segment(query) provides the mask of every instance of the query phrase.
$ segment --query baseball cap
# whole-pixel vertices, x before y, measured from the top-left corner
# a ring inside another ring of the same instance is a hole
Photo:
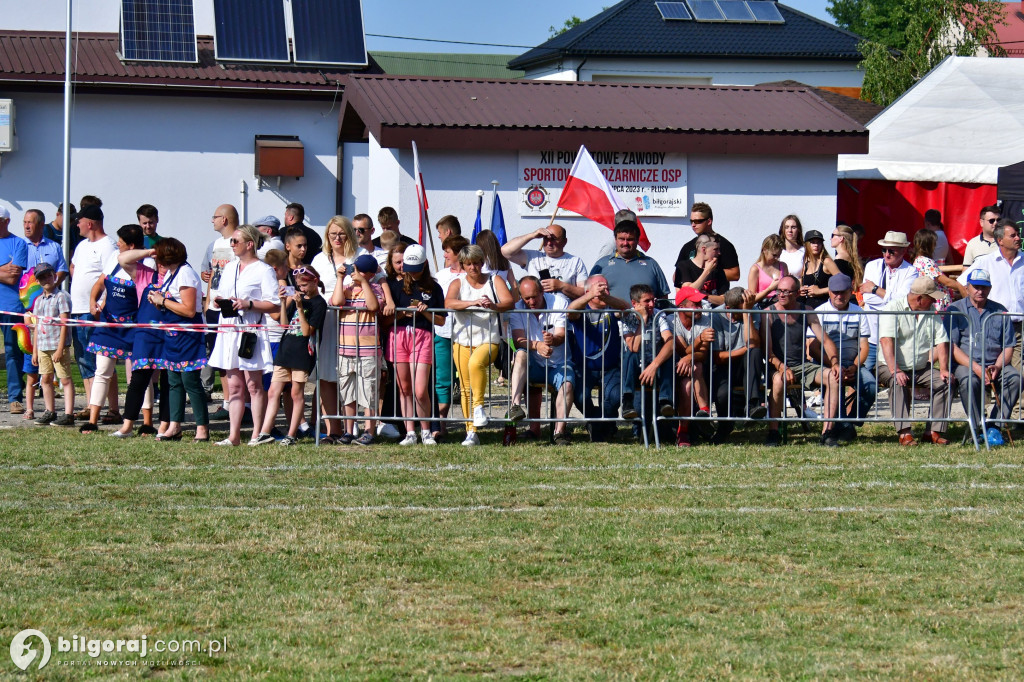
[[[37,280],[43,275],[48,273],[51,274],[55,273],[55,269],[49,262],[41,261],[34,267],[33,271],[35,276]]]
[[[910,293],[918,295],[927,295],[933,298],[939,289],[932,278],[919,276],[913,280]]]
[[[91,205],[79,211],[76,216],[77,219],[87,219],[102,222],[104,218],[103,213],[99,206]]]
[[[688,301],[698,303],[704,300],[706,296],[692,287],[684,286],[678,289],[675,298],[676,305],[678,305],[685,301]]]
[[[403,272],[417,273],[421,272],[426,264],[426,255],[425,250],[420,244],[413,244],[408,247],[403,255]]]
[[[372,255],[364,254],[354,260],[354,268],[358,271],[364,273],[376,273],[379,269],[379,263]]]
[[[847,275],[840,272],[830,277],[828,281],[828,289],[832,292],[843,292],[852,289],[852,279]]]
[[[820,231],[816,230],[808,230],[804,235],[804,242],[808,241],[819,240],[824,241],[823,235]]]
[[[987,270],[979,268],[970,272],[967,279],[968,284],[976,286],[986,286],[990,287],[992,286],[990,274]]]

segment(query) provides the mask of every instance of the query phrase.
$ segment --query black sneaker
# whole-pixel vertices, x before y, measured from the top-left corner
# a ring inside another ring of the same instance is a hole
[[[222,421],[229,420],[230,416],[229,411],[222,407],[221,407],[209,414],[208,418],[212,421]]]
[[[90,422],[85,422],[87,423],[81,425],[79,428],[80,433],[84,433],[93,432],[98,430],[98,425]]]
[[[275,440],[280,440],[284,438],[286,434],[282,432],[276,426],[271,429],[270,434]]]
[[[276,442],[276,439],[272,435],[265,433],[261,433],[257,438],[250,442],[250,445],[255,446]]]
[[[75,417],[71,414],[63,413],[49,424],[52,426],[56,426],[63,427],[74,426],[75,422]]]
[[[675,416],[675,409],[671,402],[667,401],[661,401],[659,404],[659,412],[662,417],[670,417]]]
[[[846,423],[841,423],[834,427],[836,438],[841,445],[846,445],[856,440],[856,429],[852,423],[844,422]]]
[[[348,445],[352,443],[356,439],[354,435],[350,433],[345,433],[338,437],[338,443],[344,445]]]
[[[57,415],[53,412],[48,410],[42,413],[39,417],[34,420],[37,425],[47,425],[57,419]]]
[[[836,428],[831,428],[821,434],[819,438],[819,443],[826,447],[839,447],[839,442],[836,436]]]
[[[766,447],[779,447],[781,444],[781,438],[780,434],[778,430],[769,430],[765,443]]]

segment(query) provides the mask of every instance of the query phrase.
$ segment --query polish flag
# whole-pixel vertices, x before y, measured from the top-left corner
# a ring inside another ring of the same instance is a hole
[[[418,238],[418,242],[421,246],[426,244],[425,239],[430,237],[430,230],[428,214],[428,206],[423,179],[420,171],[418,159],[418,150],[415,142],[413,140],[412,147],[414,162],[414,172],[415,190],[417,195],[419,231]]]
[[[614,217],[616,212],[627,207],[611,186],[585,147],[582,144],[557,204],[558,208],[574,212],[601,224],[614,231],[615,224]],[[650,242],[642,225],[637,221],[640,227],[639,246],[645,250],[650,249]]]

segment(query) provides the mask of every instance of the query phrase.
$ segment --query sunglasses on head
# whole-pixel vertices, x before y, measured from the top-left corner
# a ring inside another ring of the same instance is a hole
[[[295,277],[305,276],[308,277],[317,277],[318,275],[312,271],[305,267],[301,267],[292,270],[292,275]]]

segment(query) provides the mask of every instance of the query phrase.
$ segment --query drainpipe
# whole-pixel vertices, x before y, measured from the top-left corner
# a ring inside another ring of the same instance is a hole
[[[580,80],[580,74],[583,67],[588,60],[588,57],[584,57],[575,71],[576,81],[579,82]]]

